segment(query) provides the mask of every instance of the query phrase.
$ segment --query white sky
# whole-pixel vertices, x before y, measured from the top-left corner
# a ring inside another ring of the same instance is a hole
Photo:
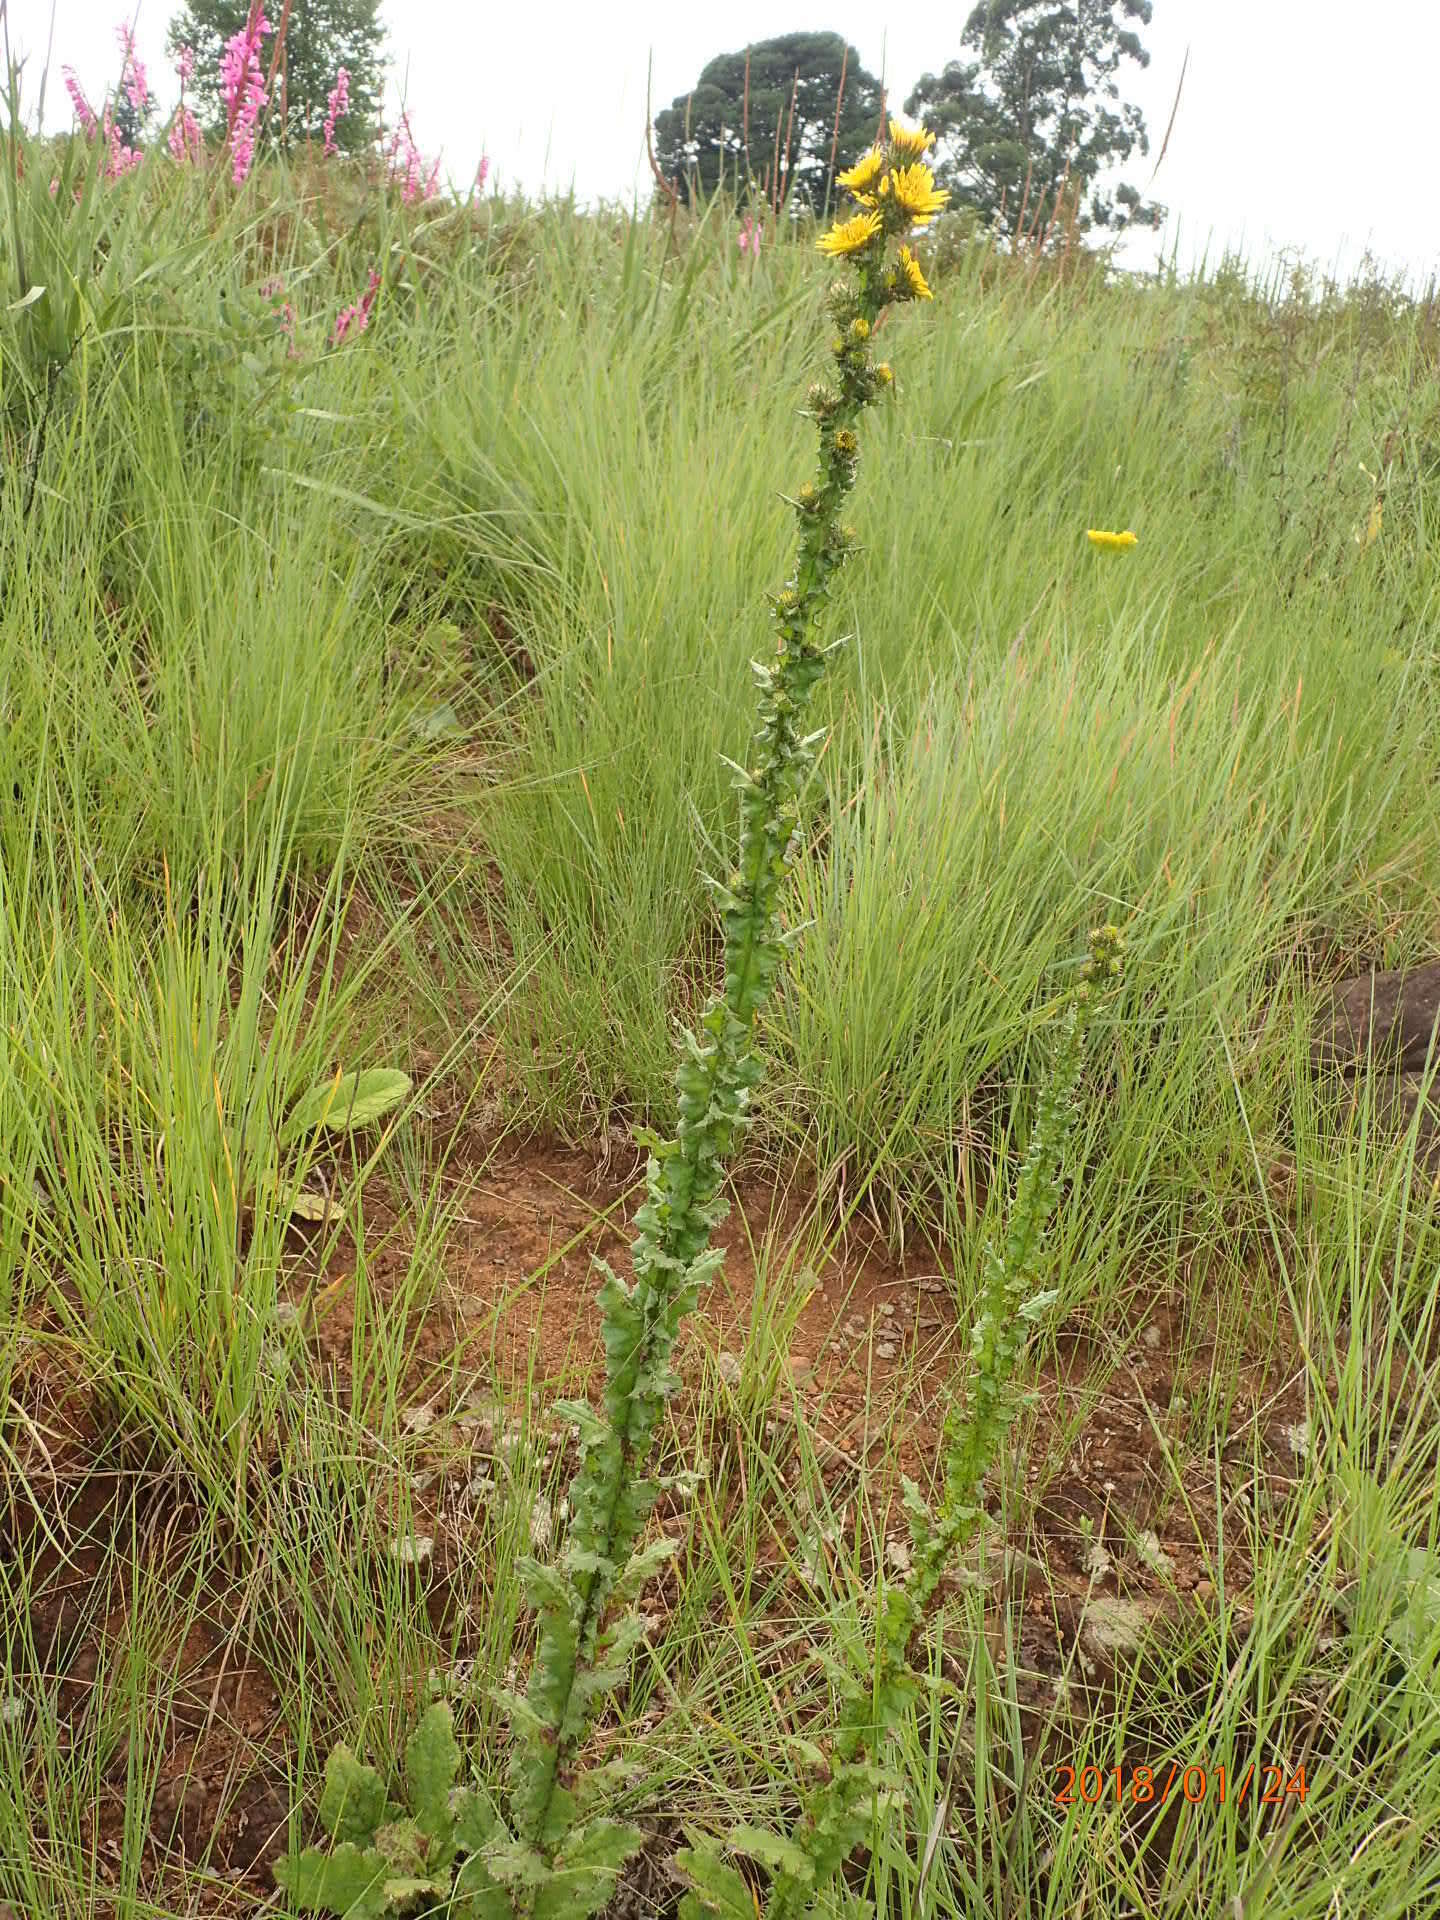
[[[1172,210],[1167,253],[1178,227],[1182,263],[1203,248],[1239,243],[1255,263],[1280,247],[1299,247],[1322,266],[1349,272],[1366,249],[1421,282],[1440,265],[1440,230],[1435,219],[1433,113],[1440,58],[1440,9],[1435,0],[1375,0],[1361,23],[1351,0],[1154,0],[1149,70],[1129,69],[1128,93],[1147,113],[1153,154],[1127,174],[1144,189],[1167,122],[1187,47],[1191,59],[1174,134],[1152,192]],[[653,54],[655,111],[689,89],[708,58],[781,31],[817,27],[843,32],[899,103],[918,77],[954,56],[970,0],[928,10],[909,1],[886,28],[882,8],[835,0],[790,15],[770,0],[734,0],[724,9],[577,0],[476,8],[457,0],[386,0],[393,107],[405,86],[415,138],[427,155],[442,151],[445,173],[463,187],[486,150],[502,186],[574,188],[583,199],[649,194],[644,142],[647,59]],[[94,99],[118,73],[113,25],[136,0],[57,0],[46,125],[63,125],[68,114],[58,68],[72,63]],[[24,86],[33,103],[50,27],[50,0],[8,0],[12,50],[33,55]],[[170,0],[139,0],[137,46],[166,109],[176,91],[162,52]],[[1157,243],[1149,233],[1132,243],[1132,264],[1153,262]]]

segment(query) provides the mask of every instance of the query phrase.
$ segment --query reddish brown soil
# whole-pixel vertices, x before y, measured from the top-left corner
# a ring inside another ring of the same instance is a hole
[[[1186,1487],[1191,1513],[1214,1516],[1214,1460],[1183,1457],[1184,1419],[1171,1409],[1175,1391],[1203,1392],[1212,1354],[1176,1301],[1152,1300],[1108,1355],[1080,1329],[1063,1329],[1023,1441],[1024,1477],[1006,1491],[1010,1599],[1021,1602],[1018,1693],[1040,1715],[1054,1699],[1053,1679],[1073,1658],[1087,1594],[1121,1593],[1153,1610],[1211,1602],[1210,1540],[1197,1537],[1176,1483]],[[855,1236],[811,1273],[783,1265],[806,1205],[750,1184],[720,1235],[728,1257],[681,1341],[680,1428],[714,1357],[742,1352],[758,1305],[755,1248],[765,1248],[776,1342],[776,1421],[802,1413],[828,1474],[893,1512],[892,1539],[905,1533],[893,1500],[899,1470],[926,1484],[935,1470],[941,1422],[969,1346],[946,1275],[932,1258],[897,1262]],[[474,1158],[441,1285],[414,1333],[411,1414],[443,1455],[447,1426],[467,1392],[538,1401],[598,1388],[600,1351],[592,1253],[625,1270],[627,1229],[640,1173],[629,1150],[605,1158],[535,1147]],[[33,1555],[35,1607],[27,1631],[62,1720],[81,1711],[99,1665],[125,1636],[129,1586],[124,1557],[104,1545],[138,1537],[152,1580],[176,1560],[195,1518],[174,1480],[125,1468],[95,1411],[42,1360],[28,1381],[29,1410],[47,1444],[19,1445],[27,1484],[0,1516],[0,1553]],[[173,1651],[178,1690],[153,1738],[164,1744],[150,1825],[154,1894],[202,1858],[214,1877],[213,1912],[273,1891],[267,1864],[283,1845],[288,1808],[284,1703],[249,1647],[243,1569]],[[1232,1500],[1280,1501],[1298,1463],[1285,1435],[1304,1412],[1296,1386],[1259,1363],[1240,1374],[1226,1453]],[[342,1370],[349,1347],[353,1248],[343,1244],[315,1285],[322,1362]],[[123,1753],[107,1775],[95,1813],[99,1858],[115,1860],[126,1789]],[[377,1205],[366,1216],[375,1236],[393,1235],[375,1270],[393,1283],[404,1268],[403,1223]],[[450,1571],[443,1502],[434,1510],[436,1606]],[[1239,1526],[1227,1540],[1227,1583],[1245,1580]],[[69,1527],[65,1549],[44,1545],[36,1515]],[[1111,1558],[1104,1572],[1087,1556],[1098,1542]]]

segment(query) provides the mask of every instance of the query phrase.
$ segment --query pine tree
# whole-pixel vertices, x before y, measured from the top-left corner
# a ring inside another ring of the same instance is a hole
[[[794,201],[819,213],[835,200],[832,170],[838,171],[852,165],[880,131],[881,88],[840,34],[803,31],[782,36],[710,60],[690,94],[679,96],[655,117],[657,163],[666,177],[677,180],[682,199],[707,199],[723,184],[741,195],[749,179],[773,201],[787,181]]]

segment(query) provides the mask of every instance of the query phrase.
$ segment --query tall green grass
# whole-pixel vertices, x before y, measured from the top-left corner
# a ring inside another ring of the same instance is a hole
[[[448,1412],[477,1381],[473,1356],[416,1357],[457,1209],[437,1114],[493,1113],[587,1143],[613,1118],[668,1118],[672,1018],[704,998],[719,951],[696,872],[724,869],[743,680],[787,533],[774,488],[803,463],[802,400],[822,289],[801,245],[740,259],[725,209],[676,225],[556,204],[405,211],[346,174],[266,170],[237,203],[148,171],[71,203],[39,147],[0,224],[0,1269],[0,1896],[28,1914],[163,1913],[221,1902],[209,1869],[149,1834],[175,1641],[205,1597],[285,1698],[276,1744],[296,1844],[328,1744],[396,1745],[430,1679],[477,1659],[460,1717],[498,1780],[486,1685],[526,1648],[514,1568],[547,1467],[522,1450],[437,1602],[388,1550],[437,1467],[402,1417],[421,1371]],[[1305,1042],[1318,971],[1434,951],[1440,852],[1434,773],[1437,348],[1432,314],[1381,289],[1058,275],[960,244],[935,269],[936,307],[899,351],[906,405],[872,421],[859,482],[870,546],[848,569],[812,834],[786,908],[807,929],[764,1039],[774,1061],[752,1164],[817,1184],[816,1243],[768,1253],[738,1401],[712,1379],[675,1450],[712,1463],[680,1580],[621,1733],[633,1812],[785,1826],[797,1786],[780,1741],[795,1716],[832,1717],[824,1673],[784,1680],[825,1636],[857,1633],[888,1530],[882,1466],[849,1481],[765,1424],[786,1390],[775,1349],[802,1282],[863,1208],[895,1243],[932,1238],[965,1314],[1033,1106],[1033,1064],[1080,927],[1133,915],[1132,968],[1090,1085],[1047,1276],[1095,1363],[1002,1491],[1021,1538],[1142,1312],[1167,1303],[1177,1349],[1170,1499],[1210,1558],[1211,1613],[1175,1612],[1111,1686],[1074,1682],[1043,1751],[1063,1759],[1313,1757],[1317,1793],[1285,1833],[1207,1804],[1142,1850],[1113,1806],[1062,1813],[1044,1800],[1017,1613],[976,1586],[937,1625],[933,1690],[904,1755],[912,1803],[875,1841],[865,1884],[885,1913],[1214,1911],[1428,1913],[1436,1751],[1434,1193],[1367,1093],[1347,1115],[1310,1081]],[[83,1713],[61,1721],[66,1655],[39,1628],[94,1538],[51,1470],[85,1449],[137,1496],[184,1485],[196,1533],[178,1563],[115,1523],[84,1616],[103,1640],[114,1581],[130,1587],[128,1639],[108,1641]],[[341,1066],[434,1067],[398,1133],[339,1152],[279,1140],[288,1103]],[[1304,1385],[1312,1448],[1278,1510],[1244,1506],[1242,1387],[1266,1370]],[[368,332],[330,351],[330,326],[376,264],[386,279]],[[350,1314],[338,1339],[318,1303],[295,1325],[327,1246]],[[291,361],[259,285],[283,274],[305,352]],[[118,1863],[96,1853],[91,1822],[105,1793],[127,1808]],[[288,1203],[323,1181],[347,1218],[297,1229]],[[79,1434],[57,1415],[56,1384],[98,1395]],[[1085,528],[1130,525],[1133,552],[1092,553]],[[950,1809],[927,1874],[918,1864],[941,1801]],[[1379,476],[1384,528],[1364,545]]]

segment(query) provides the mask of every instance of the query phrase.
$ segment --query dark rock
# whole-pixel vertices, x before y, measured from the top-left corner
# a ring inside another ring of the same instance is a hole
[[[1415,1158],[1416,1165],[1433,1171],[1440,1168],[1440,1074],[1431,1078],[1428,1092],[1424,1091],[1426,1075],[1418,1071],[1402,1073],[1385,1091],[1382,1110],[1390,1123],[1398,1128],[1407,1128],[1419,1109]]]
[[[1418,1073],[1424,1067],[1440,1015],[1440,959],[1406,970],[1366,973],[1341,982],[1331,989],[1317,1019],[1311,1050],[1314,1065],[1347,1071],[1363,1065],[1372,1052],[1377,1064],[1408,1076]]]

